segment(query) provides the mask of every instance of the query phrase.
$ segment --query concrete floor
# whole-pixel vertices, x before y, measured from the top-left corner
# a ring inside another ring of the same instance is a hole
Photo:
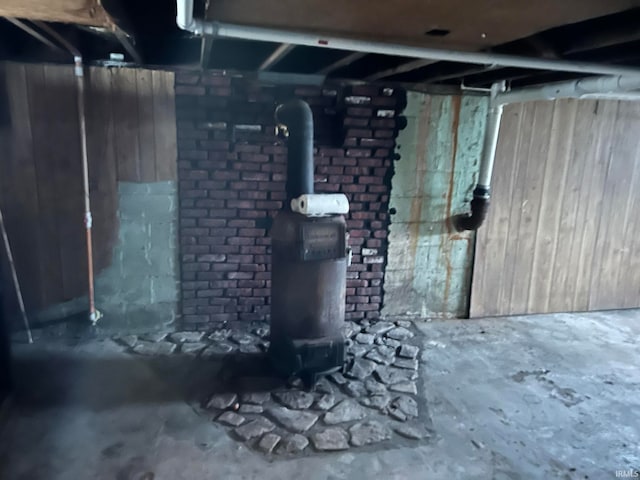
[[[9,420],[0,433],[0,476],[3,480],[112,479],[120,480],[181,479],[333,479],[548,478],[591,479],[616,478],[615,470],[640,469],[640,314],[639,310],[588,314],[566,314],[465,321],[424,321],[418,327],[425,333],[422,374],[436,438],[430,444],[379,451],[364,450],[269,462],[228,437],[221,428],[199,416],[186,400],[200,396],[215,372],[216,364],[182,357],[148,359],[126,355],[110,340],[95,339],[71,345],[59,339],[15,347],[18,392]]]

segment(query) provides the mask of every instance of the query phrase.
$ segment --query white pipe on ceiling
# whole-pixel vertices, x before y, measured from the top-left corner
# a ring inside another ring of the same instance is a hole
[[[198,20],[193,18],[193,0],[176,0],[177,10],[176,24],[182,29],[201,35],[289,44],[375,54],[379,54],[412,58],[504,67],[509,67],[590,74],[640,76],[640,68],[584,62],[522,57],[502,54],[445,50],[409,45],[322,35],[313,33],[299,32]]]
[[[561,98],[598,98],[634,100],[640,100],[640,92],[633,92],[640,89],[640,76],[600,76],[568,81],[523,88],[504,93],[500,93],[495,96],[495,103],[503,104],[542,100],[553,100]]]

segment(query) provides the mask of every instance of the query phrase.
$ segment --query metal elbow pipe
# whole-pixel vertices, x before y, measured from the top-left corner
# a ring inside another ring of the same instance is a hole
[[[488,214],[490,203],[490,193],[488,189],[478,186],[474,190],[472,201],[470,203],[470,214],[459,216],[455,222],[455,226],[458,231],[475,231],[483,224]]]
[[[477,230],[483,223],[487,216],[490,203],[490,187],[503,109],[503,104],[499,103],[496,98],[500,92],[504,90],[504,82],[500,82],[492,85],[490,105],[487,114],[487,121],[486,130],[483,143],[482,154],[477,184],[473,193],[473,198],[470,204],[470,213],[457,217],[454,223],[456,229],[460,231]]]
[[[288,141],[286,189],[288,205],[292,199],[304,194],[312,194],[314,190],[314,172],[313,139],[314,128],[312,111],[307,103],[301,100],[293,100],[278,106],[275,112],[276,121],[287,133]]]

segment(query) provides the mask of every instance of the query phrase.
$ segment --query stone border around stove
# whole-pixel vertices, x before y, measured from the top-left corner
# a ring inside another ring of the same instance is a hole
[[[148,356],[158,356],[180,354],[223,362],[211,393],[197,408],[201,414],[226,429],[232,438],[273,459],[356,449],[396,448],[401,446],[421,444],[434,440],[426,400],[419,395],[422,388],[420,348],[415,340],[421,335],[409,320],[345,322],[344,333],[347,340],[348,361],[344,372],[331,374],[319,381],[312,391],[304,391],[300,380],[286,381],[271,375],[265,353],[268,347],[269,325],[258,325],[251,328],[222,328],[212,332],[189,331],[120,336],[114,339],[131,353]]]

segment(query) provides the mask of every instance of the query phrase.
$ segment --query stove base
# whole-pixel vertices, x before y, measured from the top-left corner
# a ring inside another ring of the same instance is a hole
[[[307,387],[311,387],[324,375],[343,370],[345,366],[346,356],[346,346],[344,337],[336,337],[330,338],[326,337],[317,339],[301,339],[297,340],[283,339],[271,341],[268,353],[274,368],[279,374],[285,377],[298,376]]]

